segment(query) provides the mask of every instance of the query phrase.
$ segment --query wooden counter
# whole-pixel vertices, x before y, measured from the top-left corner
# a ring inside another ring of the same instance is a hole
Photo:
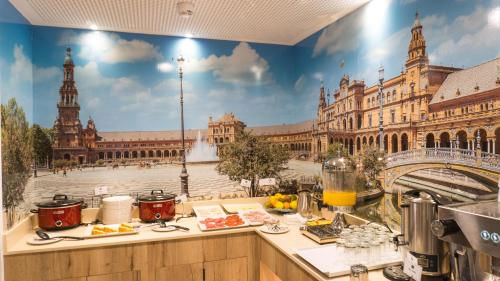
[[[155,232],[146,227],[137,235],[90,239],[79,241],[66,241],[40,246],[27,245],[25,240],[35,235],[28,225],[29,219],[4,237],[5,281],[57,281],[99,281],[103,280],[144,281],[258,281],[277,281],[348,280],[349,276],[328,278],[293,253],[294,249],[318,246],[315,242],[300,234],[299,227],[291,224],[289,233],[279,235],[263,233],[252,227],[228,230],[201,232],[197,226],[195,218],[182,219],[178,224],[189,227],[190,232]],[[369,273],[370,280],[385,280],[380,269]],[[82,230],[74,229],[66,232],[71,234]]]

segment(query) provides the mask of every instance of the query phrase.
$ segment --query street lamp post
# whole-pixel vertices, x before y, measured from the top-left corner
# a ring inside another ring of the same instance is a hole
[[[183,96],[183,65],[185,60],[181,54],[177,60],[178,65],[179,69],[180,87],[180,99],[181,121],[181,134],[182,148],[181,152],[182,152],[181,158],[182,164],[182,168],[180,176],[181,182],[181,194],[185,194],[189,197],[188,184],[188,175],[186,167],[186,162],[185,143],[184,124],[183,103],[184,105]]]
[[[378,93],[380,98],[379,119],[379,136],[380,150],[383,154],[385,150],[384,145],[383,124],[383,106],[384,100],[383,89],[384,73],[384,69],[381,65],[378,71],[379,75],[379,89]]]

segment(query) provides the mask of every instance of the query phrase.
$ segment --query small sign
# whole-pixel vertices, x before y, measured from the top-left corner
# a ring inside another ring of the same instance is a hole
[[[94,192],[94,193],[96,196],[100,195],[104,195],[108,194],[108,187],[106,186],[97,186],[99,187],[95,187]]]
[[[423,269],[418,263],[418,258],[414,256],[410,253],[407,253],[405,258],[404,261],[404,265],[403,272],[409,276],[416,281],[420,281]]]
[[[269,186],[276,185],[276,179],[274,178],[264,178],[259,180],[259,186]]]
[[[251,180],[242,179],[240,183],[241,186],[244,187],[250,188],[251,186]]]

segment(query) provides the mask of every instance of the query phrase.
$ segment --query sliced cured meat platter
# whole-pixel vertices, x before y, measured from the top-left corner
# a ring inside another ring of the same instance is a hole
[[[263,225],[265,223],[274,223],[279,222],[279,220],[271,215],[263,209],[259,209],[261,210],[252,210],[240,211],[239,214],[241,216],[245,219],[253,226],[259,225]]]
[[[222,216],[216,217],[212,217],[200,218],[197,223],[199,227],[202,231],[209,231],[227,229],[246,227],[250,225],[248,221],[236,213],[231,215]]]

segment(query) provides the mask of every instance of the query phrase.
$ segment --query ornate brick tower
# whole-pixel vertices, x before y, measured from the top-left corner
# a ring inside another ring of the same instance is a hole
[[[419,19],[418,11],[415,16],[415,20],[411,30],[412,36],[408,48],[408,57],[406,63],[407,68],[415,64],[428,64],[428,59],[426,51],[426,42],[424,36],[422,32],[422,26]]]
[[[64,69],[64,79],[59,91],[59,100],[57,104],[58,112],[58,116],[54,123],[55,140],[53,145],[54,151],[54,159],[59,159],[74,160],[82,164],[87,162],[92,159],[89,153],[89,149],[95,147],[95,142],[97,138],[97,132],[93,120],[90,118],[86,129],[83,128],[79,118],[80,106],[78,102],[78,91],[75,84],[74,77],[74,64],[71,55],[71,49],[68,47],[63,65]]]
[[[317,112],[317,117],[319,122],[320,122],[324,121],[323,114],[323,109],[327,107],[327,101],[326,103],[324,84],[322,80],[321,82],[320,91],[318,107]]]
[[[64,62],[64,79],[59,91],[59,100],[57,104],[58,112],[58,116],[54,124],[54,128],[56,133],[55,147],[83,147],[83,140],[81,137],[82,127],[79,116],[80,107],[78,101],[78,91],[75,84],[74,77],[74,65],[71,56],[71,50],[69,47],[66,52],[66,56]]]

